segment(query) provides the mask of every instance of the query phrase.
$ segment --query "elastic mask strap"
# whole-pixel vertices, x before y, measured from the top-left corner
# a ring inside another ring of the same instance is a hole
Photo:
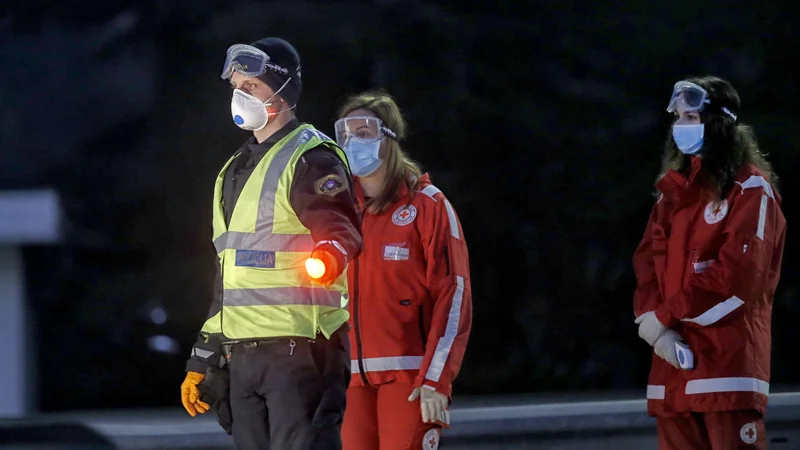
[[[292,79],[293,78],[289,77],[278,90],[274,92],[272,96],[271,96],[264,102],[265,106],[268,106],[272,104],[270,103],[268,104],[272,98],[279,94]],[[290,108],[288,109],[293,109],[296,105]]]
[[[284,87],[293,79],[289,77],[278,90],[274,92],[272,96],[271,96],[264,102],[264,106],[270,106],[273,104],[269,101],[281,92]],[[281,113],[292,110],[296,108],[296,104],[285,109],[271,113],[268,112],[268,115],[272,115],[275,116]]]
[[[296,105],[273,113],[269,113],[267,114],[272,115],[274,116],[284,112],[292,110],[296,108]]]

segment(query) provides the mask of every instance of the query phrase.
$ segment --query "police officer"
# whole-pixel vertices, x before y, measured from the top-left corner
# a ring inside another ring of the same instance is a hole
[[[297,122],[294,112],[301,92],[301,72],[299,56],[289,43],[279,38],[266,38],[249,45],[237,43],[228,49],[222,75],[234,89],[231,107],[234,124],[254,133],[224,166],[217,177],[213,200],[213,241],[220,262],[211,309],[188,361],[186,378],[182,385],[182,403],[191,416],[208,411],[211,405],[219,415],[217,404],[228,403],[228,399],[202,398],[197,386],[212,377],[205,376],[223,366],[229,371],[229,405],[233,439],[238,449],[341,449],[340,429],[350,375],[346,267],[362,245],[353,187],[345,156],[336,143],[310,125]],[[306,268],[310,259],[323,267],[312,279]]]

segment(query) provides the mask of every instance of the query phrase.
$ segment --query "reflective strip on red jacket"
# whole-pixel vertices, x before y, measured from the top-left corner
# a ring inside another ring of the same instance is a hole
[[[781,197],[755,167],[747,165],[738,172],[735,185],[723,201],[710,201],[703,188],[704,174],[701,170],[702,159],[693,158],[689,177],[670,171],[657,185],[662,194],[653,209],[643,238],[633,258],[637,281],[633,310],[637,316],[652,310],[663,324],[678,331],[694,355],[695,370],[677,370],[654,354],[647,390],[649,412],[654,415],[673,415],[692,411],[697,412],[752,409],[765,412],[769,387],[772,301],[779,279],[785,236],[785,220],[780,207]]]
[[[352,371],[351,386],[377,385],[395,380],[419,387],[424,386],[450,396],[452,383],[459,371],[470,331],[472,310],[467,248],[458,218],[452,205],[430,181],[427,174],[421,177],[418,189],[410,202],[407,190],[384,214],[373,215],[365,211],[362,226],[364,241],[363,249],[348,271],[350,294]],[[362,206],[365,198],[360,184],[356,182],[356,191]]]

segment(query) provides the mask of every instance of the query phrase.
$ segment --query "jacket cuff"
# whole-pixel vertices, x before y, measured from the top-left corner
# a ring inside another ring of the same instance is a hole
[[[197,372],[203,374],[205,374],[209,366],[209,364],[203,361],[196,359],[188,359],[186,365],[186,372]]]
[[[336,241],[327,241],[321,241],[316,244],[314,251],[323,251],[335,259],[337,264],[337,269],[341,268],[343,270],[348,261],[348,254],[342,245]]]
[[[662,304],[656,308],[654,312],[656,317],[659,321],[663,325],[667,328],[673,328],[678,324],[679,320],[674,317],[667,306],[668,305]]]
[[[450,383],[435,382],[418,376],[415,380],[414,387],[417,388],[429,389],[444,395],[450,399],[452,391]]]

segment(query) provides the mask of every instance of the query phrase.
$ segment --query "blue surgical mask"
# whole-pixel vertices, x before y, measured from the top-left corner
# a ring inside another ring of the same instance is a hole
[[[383,139],[367,143],[351,137],[344,145],[343,150],[347,157],[351,172],[354,176],[362,177],[370,175],[383,163],[379,157],[380,145]]]
[[[674,125],[672,129],[673,137],[677,147],[683,153],[689,155],[695,155],[702,149],[704,136],[704,124],[692,124],[690,125]]]

